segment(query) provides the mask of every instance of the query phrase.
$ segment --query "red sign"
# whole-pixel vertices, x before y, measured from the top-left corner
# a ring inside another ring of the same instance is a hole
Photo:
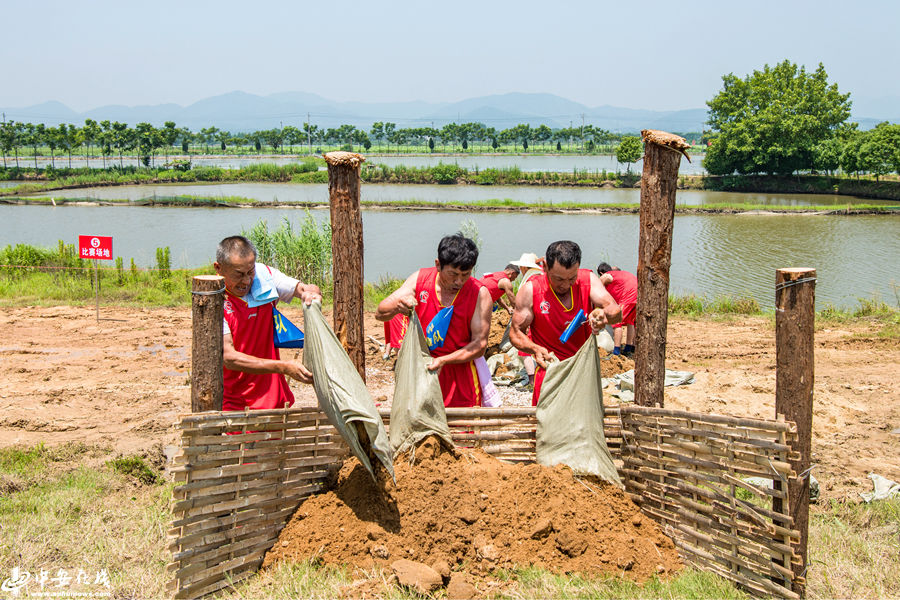
[[[79,235],[79,258],[85,259],[108,260],[113,260],[112,240],[112,236],[91,236]]]

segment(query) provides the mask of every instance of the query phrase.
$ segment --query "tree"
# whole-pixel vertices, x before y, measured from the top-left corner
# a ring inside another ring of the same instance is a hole
[[[162,130],[159,131],[165,150],[165,158],[168,164],[169,148],[173,146],[178,138],[179,132],[174,121],[166,121]]]
[[[822,64],[812,73],[786,60],[773,67],[765,66],[742,79],[730,74],[723,76],[723,88],[709,103],[709,124],[712,130],[711,145],[703,165],[712,174],[751,173],[790,174],[797,170],[814,168],[816,145],[834,136],[839,127],[844,124],[850,113],[849,93],[841,95],[836,84],[830,84]]]
[[[177,130],[177,138],[180,142],[182,151],[185,154],[189,154],[190,148],[190,143],[195,139],[195,135],[187,127],[183,127]]]
[[[81,129],[81,136],[86,148],[86,163],[88,157],[92,157],[91,149],[94,143],[98,141],[100,134],[100,128],[95,120],[90,119],[86,119],[84,125]]]
[[[873,129],[869,131],[859,150],[861,163],[866,170],[874,174],[877,181],[880,176],[895,172],[900,173],[900,124],[892,124],[888,122],[882,122]]]
[[[625,163],[627,167],[627,172],[630,173],[630,164],[640,159],[643,154],[643,144],[640,138],[633,136],[624,136],[616,150],[616,157],[618,162]]]

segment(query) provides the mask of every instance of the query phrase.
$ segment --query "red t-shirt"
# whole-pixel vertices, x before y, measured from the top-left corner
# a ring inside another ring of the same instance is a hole
[[[226,292],[224,307],[224,318],[231,332],[235,349],[240,352],[260,358],[267,359],[280,360],[279,350],[274,346],[273,317],[274,302],[250,308],[244,300]],[[223,410],[266,409],[281,408],[293,405],[294,397],[284,376],[280,374],[253,374],[223,368],[224,382]]]
[[[616,270],[612,270],[605,273],[614,279],[610,284],[606,285],[606,289],[616,302],[621,305],[626,304],[634,304],[637,300],[637,279],[635,275],[626,271]]]
[[[478,281],[482,284],[482,286],[487,288],[490,294],[492,302],[496,302],[505,292],[499,286],[499,281],[508,277],[507,273],[504,271],[487,274]]]
[[[454,308],[444,344],[430,353],[434,357],[445,356],[469,344],[471,340],[470,324],[476,308],[478,295],[481,285],[475,278],[469,278],[452,301]],[[470,362],[444,365],[439,372],[439,379],[444,399],[445,406],[471,407],[481,405],[481,390],[474,362]],[[416,312],[425,329],[438,312],[446,307],[440,303],[440,296],[436,289],[437,267],[419,269],[414,295],[417,301]]]
[[[551,287],[546,272],[530,279],[533,290],[533,307],[534,317],[530,326],[530,335],[533,342],[552,352],[560,361],[573,357],[592,333],[590,326],[587,321],[574,332],[564,345],[559,338],[580,308],[587,316],[593,309],[590,297],[590,276],[592,271],[588,269],[579,269],[577,279],[571,290],[571,307],[567,309],[560,301]],[[538,368],[536,372],[533,399],[533,405],[537,404],[541,384],[546,373],[544,369]]]

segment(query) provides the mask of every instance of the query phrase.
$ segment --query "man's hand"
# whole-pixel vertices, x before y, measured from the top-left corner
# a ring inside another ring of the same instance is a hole
[[[414,294],[411,294],[400,297],[398,300],[398,309],[403,315],[410,316],[412,312],[415,308],[417,304]]]
[[[322,299],[321,292],[318,286],[310,284],[301,284],[300,295],[301,300],[305,305],[310,306],[313,302],[317,301],[321,303]]]
[[[310,384],[313,382],[313,376],[311,372],[304,367],[301,363],[292,361],[283,361],[283,374],[303,383]]]
[[[534,358],[537,364],[543,369],[547,369],[550,361],[551,361],[551,354],[544,346],[535,345],[534,352]]]
[[[444,363],[443,357],[435,357],[431,363],[427,368],[430,371],[439,372]]]
[[[595,308],[589,315],[588,320],[591,328],[594,335],[598,334],[607,324],[607,317],[602,308]]]

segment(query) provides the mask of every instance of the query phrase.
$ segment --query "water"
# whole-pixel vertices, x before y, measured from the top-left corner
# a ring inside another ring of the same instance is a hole
[[[670,290],[676,293],[750,295],[764,307],[772,307],[776,267],[813,267],[818,270],[817,303],[853,306],[858,298],[877,294],[885,301],[895,303],[894,285],[900,284],[900,223],[894,215],[879,215],[846,217],[821,215],[689,215],[675,218]],[[366,281],[376,281],[387,275],[404,277],[419,267],[433,265],[438,238],[459,229],[462,221],[470,218],[477,225],[483,244],[478,271],[497,270],[526,251],[542,255],[548,243],[558,239],[573,239],[581,244],[586,268],[602,260],[630,271],[637,269],[638,215],[487,213],[463,213],[456,211],[393,211],[367,210],[363,212]],[[153,266],[156,247],[170,246],[173,267],[195,267],[211,263],[219,239],[249,228],[264,218],[273,229],[285,218],[297,223],[305,212],[288,208],[247,209],[104,206],[0,206],[0,246],[19,242],[55,248],[58,238],[74,244],[79,234],[112,235],[115,255],[135,259],[140,266]],[[310,211],[319,222],[329,218],[326,209]]]
[[[570,172],[574,169],[596,171],[626,172],[627,165],[618,163],[614,155],[545,155],[512,154],[502,155],[365,155],[368,164],[401,165],[419,167],[434,166],[442,162],[446,164],[456,164],[469,170],[491,168],[506,168],[517,167],[523,171]],[[227,168],[238,168],[254,164],[267,163],[282,165],[303,162],[309,156],[297,155],[296,156],[190,157],[193,166],[211,166]],[[691,155],[691,162],[682,160],[679,170],[680,174],[701,174],[706,172],[702,166],[703,155]],[[73,157],[70,165],[74,168],[89,166],[96,168],[104,167],[102,158],[93,158],[87,161],[82,157]],[[57,157],[53,162],[57,168],[69,167],[69,159]],[[125,157],[122,162],[125,166],[142,166],[135,157]],[[33,158],[19,158],[20,167],[33,167],[35,163]],[[52,163],[48,157],[39,157],[37,163],[40,168],[48,166]],[[642,160],[630,165],[631,171],[639,173],[642,169]],[[111,157],[105,164],[120,165],[118,157]],[[161,165],[166,162],[165,157],[159,157],[155,164]],[[7,161],[10,167],[16,164],[12,161]]]
[[[577,187],[445,185],[408,185],[362,183],[361,198],[366,201],[412,201],[466,203],[494,199],[509,199],[519,202],[552,204],[557,203],[639,203],[641,191],[637,188],[621,189],[581,188]],[[228,183],[224,184],[170,184],[123,186],[106,186],[45,192],[39,195],[57,198],[84,198],[100,200],[126,199],[131,200],[184,195],[212,198],[235,196],[267,202],[271,201],[312,203],[328,201],[327,184],[251,183]],[[733,203],[772,206],[791,206],[867,204],[900,205],[900,203],[834,195],[786,194],[763,194],[682,190],[677,192],[677,203],[694,207],[709,204]]]

